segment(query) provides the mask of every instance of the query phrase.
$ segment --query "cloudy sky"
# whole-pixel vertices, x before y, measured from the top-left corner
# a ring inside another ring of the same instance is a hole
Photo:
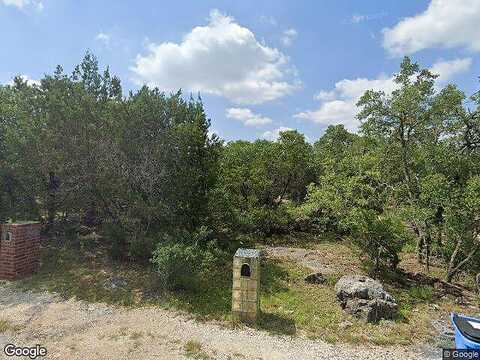
[[[379,89],[388,92],[394,88],[392,77],[404,55],[409,55],[416,61],[440,75],[439,86],[455,81],[468,96],[480,88],[480,0],[445,0],[413,1],[379,0],[349,1],[336,0],[286,1],[275,0],[261,1],[134,1],[0,0],[0,83],[8,83],[14,75],[21,75],[33,81],[52,71],[60,63],[69,73],[89,49],[99,58],[102,65],[110,65],[111,71],[120,76],[126,90],[135,89],[144,84],[158,87],[168,92],[182,88],[185,93],[201,93],[213,130],[226,140],[263,138],[274,139],[280,130],[296,128],[312,140],[317,139],[329,124],[343,124],[352,131],[358,130],[355,103],[366,89]]]

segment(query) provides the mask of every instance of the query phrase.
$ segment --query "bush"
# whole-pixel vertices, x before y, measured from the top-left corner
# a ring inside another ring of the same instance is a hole
[[[128,234],[124,228],[118,224],[110,223],[106,223],[103,227],[103,234],[105,238],[111,242],[110,247],[110,256],[115,260],[122,260],[126,253]]]
[[[294,222],[293,218],[287,209],[288,205],[283,204],[275,208],[263,207],[250,209],[247,215],[243,218],[244,222],[245,231],[267,236],[275,234],[282,234],[288,232],[293,226]]]
[[[133,218],[132,220],[128,221],[109,222],[102,225],[102,233],[105,239],[109,241],[110,247],[110,256],[115,260],[125,260],[127,259],[142,262],[148,262],[159,240],[158,236],[154,234],[149,234],[142,230],[141,224],[136,223]]]
[[[222,267],[226,254],[220,250],[217,241],[211,239],[211,231],[205,227],[201,227],[196,231],[192,232],[184,231],[178,231],[171,234],[164,234],[158,243],[151,260],[160,278],[161,284],[165,289],[174,290],[196,290],[198,286],[199,280],[202,276],[210,273],[213,269]]]
[[[140,235],[129,241],[128,248],[128,254],[129,258],[141,261],[147,262],[151,258],[152,254],[156,247],[158,240],[156,237],[144,236]]]
[[[375,270],[378,270],[380,266],[387,265],[394,270],[399,262],[399,254],[409,237],[404,225],[399,218],[393,216],[388,214],[377,214],[373,211],[365,210],[352,211],[348,219],[348,223],[352,230],[354,241],[360,248],[375,264]]]
[[[297,218],[302,219],[304,223],[308,224],[311,230],[319,232],[332,231],[343,233],[345,229],[342,228],[341,223],[342,220],[354,204],[343,197],[345,192],[339,190],[334,186],[339,186],[339,184],[331,184],[326,181],[320,185],[311,184],[308,188],[306,200],[297,210]]]
[[[408,295],[411,300],[411,302],[431,302],[433,298],[434,294],[434,290],[432,286],[416,286],[411,288],[410,288],[408,292]]]
[[[178,243],[160,243],[154,252],[151,260],[160,278],[161,284],[165,289],[174,290],[184,289],[191,290],[197,288],[198,276],[198,270],[202,262],[202,253],[196,245],[189,245]]]

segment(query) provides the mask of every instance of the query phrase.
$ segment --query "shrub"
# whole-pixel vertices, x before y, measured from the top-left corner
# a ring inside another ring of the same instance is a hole
[[[129,241],[128,246],[128,254],[129,258],[148,262],[152,254],[156,247],[158,240],[156,237],[144,236],[140,235]]]
[[[336,188],[341,186],[336,183],[332,184],[328,182],[331,179],[326,179],[320,186],[312,184],[308,187],[308,191],[306,200],[297,210],[298,216],[303,218],[305,223],[307,220],[312,230],[319,231],[336,231],[340,233],[344,230],[341,225],[342,220],[354,204],[345,198],[344,192]]]
[[[211,231],[205,227],[201,227],[196,231],[192,232],[184,231],[179,231],[169,234],[164,234],[158,243],[154,251],[151,261],[160,278],[161,284],[165,289],[174,290],[196,290],[201,276],[209,273],[215,268],[221,266],[226,254],[219,247],[217,241],[211,239]]]
[[[348,223],[353,231],[354,241],[360,248],[375,264],[375,270],[378,270],[380,266],[387,265],[394,270],[399,262],[399,254],[409,237],[404,225],[399,218],[393,216],[388,214],[378,214],[373,211],[367,210],[360,210],[358,211],[352,211],[352,213],[348,218]]]
[[[126,253],[128,233],[123,227],[118,224],[110,223],[106,223],[103,227],[103,234],[105,238],[111,242],[110,247],[110,256],[115,260],[119,260],[123,259]]]
[[[282,234],[288,232],[293,226],[294,220],[290,213],[287,209],[288,205],[282,204],[275,208],[265,206],[263,207],[250,209],[246,216],[244,216],[244,226],[248,232],[258,233],[257,234],[269,236],[275,234]]]
[[[128,259],[143,262],[148,262],[159,240],[158,236],[155,234],[146,233],[142,228],[141,224],[135,222],[135,218],[128,221],[109,222],[102,225],[102,234],[109,243],[110,245],[110,256],[116,260],[124,260]]]
[[[412,302],[431,302],[433,298],[434,294],[434,290],[432,286],[416,286],[409,289],[408,294]]]
[[[151,261],[159,275],[160,280],[163,287],[170,290],[189,289],[195,289],[198,281],[198,270],[202,262],[202,255],[197,246],[178,243],[160,243],[155,250]]]

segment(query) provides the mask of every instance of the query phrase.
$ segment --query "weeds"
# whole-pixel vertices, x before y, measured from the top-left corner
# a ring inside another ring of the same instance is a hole
[[[211,359],[209,355],[206,352],[202,350],[202,344],[199,342],[195,340],[189,340],[184,346],[185,355],[194,359],[203,360],[207,360]]]

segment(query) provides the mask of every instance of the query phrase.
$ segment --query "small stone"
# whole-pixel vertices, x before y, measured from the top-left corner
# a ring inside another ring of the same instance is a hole
[[[455,303],[459,305],[463,305],[466,306],[471,304],[464,298],[462,297],[457,297],[455,300]]]
[[[380,320],[379,324],[390,327],[393,327],[395,324],[396,323],[392,320]]]
[[[454,341],[455,335],[454,331],[451,324],[448,320],[444,319],[441,319],[437,320],[433,320],[431,323],[441,341]]]
[[[326,280],[322,273],[316,272],[318,273],[312,273],[306,276],[305,277],[305,282],[312,284],[321,284],[325,283]]]
[[[113,276],[105,281],[103,285],[104,289],[109,290],[115,290],[119,288],[125,288],[128,284],[126,280],[120,277]]]
[[[343,322],[339,324],[339,328],[343,330],[344,330],[352,326],[354,324],[349,321],[343,321]]]
[[[326,279],[325,280],[324,275],[318,272],[316,273],[312,273],[306,276],[304,280],[305,280],[305,282],[313,284],[321,284],[325,283]]]

